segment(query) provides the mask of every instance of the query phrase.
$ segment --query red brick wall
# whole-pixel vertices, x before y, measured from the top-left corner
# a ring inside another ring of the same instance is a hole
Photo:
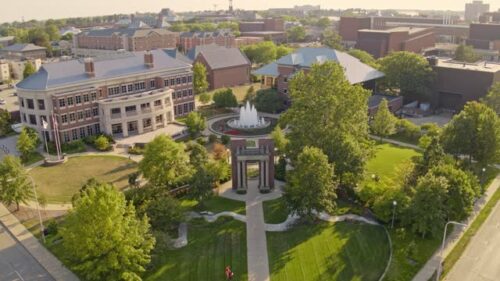
[[[195,64],[197,62],[202,63],[206,67],[207,71],[207,80],[209,83],[209,89],[211,90],[225,87],[229,87],[246,84],[250,82],[250,64],[231,67],[213,70],[210,67],[203,56],[203,54],[199,54],[195,60]]]
[[[403,42],[402,50],[407,51],[418,53],[420,53],[423,49],[435,46],[436,38],[433,32],[428,32],[418,35],[419,36],[409,38],[407,41]]]
[[[339,34],[343,40],[348,41],[357,41],[358,37],[358,30],[363,29],[371,29],[371,18],[345,17],[341,17],[339,24]]]

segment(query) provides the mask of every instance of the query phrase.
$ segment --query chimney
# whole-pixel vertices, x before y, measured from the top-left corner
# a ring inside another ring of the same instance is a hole
[[[84,61],[85,72],[88,77],[95,77],[95,69],[94,62],[92,58],[85,58]]]
[[[154,66],[154,62],[153,55],[150,51],[146,51],[144,55],[144,63],[146,67],[151,68]]]

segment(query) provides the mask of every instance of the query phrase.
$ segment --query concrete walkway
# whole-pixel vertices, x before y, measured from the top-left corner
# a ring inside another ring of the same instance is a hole
[[[9,232],[29,253],[56,281],[75,281],[80,280],[69,270],[36,239],[19,221],[14,215],[10,213],[4,205],[0,203],[0,222],[6,227]],[[45,280],[43,279],[33,279],[36,280]]]
[[[267,249],[267,242],[263,209],[262,202],[259,198],[260,193],[257,186],[257,181],[248,181],[248,188],[246,202],[246,207],[247,223],[246,227],[247,235],[247,251],[248,273],[248,281],[269,281],[270,279],[268,258]]]
[[[475,203],[473,212],[466,221],[461,222],[467,224],[467,227],[455,227],[451,234],[447,237],[443,254],[443,259],[445,259],[468,228],[485,205],[491,198],[500,186],[500,175],[495,178],[495,179],[486,190],[484,195]],[[428,281],[437,270],[440,260],[440,247],[427,262],[421,270],[416,274],[412,281]],[[470,279],[473,280],[491,280],[489,279]],[[452,279],[455,280],[465,280],[463,279]],[[477,240],[476,237],[473,241]],[[468,267],[467,270],[471,270]],[[458,263],[454,266],[456,267]]]

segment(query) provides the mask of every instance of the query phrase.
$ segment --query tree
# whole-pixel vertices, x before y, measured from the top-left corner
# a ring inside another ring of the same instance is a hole
[[[278,59],[289,54],[293,52],[294,49],[285,45],[278,45],[276,49],[276,59]]]
[[[12,131],[11,126],[12,121],[11,116],[8,110],[4,109],[0,109],[0,136],[4,136],[10,132]]]
[[[500,82],[498,82],[493,85],[488,93],[481,101],[481,102],[485,104],[494,110],[497,114],[498,115],[500,115]]]
[[[476,55],[474,51],[473,47],[462,44],[460,44],[457,48],[455,52],[455,55],[454,59],[458,61],[468,62],[473,63],[471,62],[475,62],[480,59],[480,56]]]
[[[413,231],[420,234],[424,237],[428,234],[435,237],[441,233],[442,229],[446,222],[447,214],[446,205],[448,184],[446,178],[442,177],[437,177],[431,174],[419,178],[415,195],[409,208],[410,219],[410,223]]]
[[[50,24],[46,24],[45,29],[46,33],[48,34],[50,42],[51,41],[57,41],[60,39],[60,35],[58,27],[53,23],[48,23]]]
[[[22,165],[19,159],[10,155],[6,155],[0,163],[0,201],[6,205],[16,204],[17,210],[19,210],[19,204],[22,203],[26,204],[29,200],[33,198],[33,190],[26,171]]]
[[[101,151],[105,151],[109,149],[110,148],[110,144],[108,139],[106,136],[102,135],[101,135],[95,139],[94,144],[97,150]]]
[[[165,232],[168,232],[178,227],[179,223],[181,223],[184,219],[184,214],[181,207],[180,202],[176,199],[167,194],[162,196],[154,196],[148,204],[146,209],[147,217],[149,217],[153,229],[158,230]]]
[[[225,107],[223,108],[232,107],[236,107],[238,104],[235,96],[230,88],[227,88],[227,89],[216,91],[213,96],[213,100],[216,107]]]
[[[383,88],[395,94],[399,94],[411,100],[423,100],[427,99],[431,91],[430,89],[434,76],[433,70],[425,58],[417,54],[409,52],[394,52],[379,60],[380,70],[386,75],[383,81]]]
[[[415,161],[415,172],[417,177],[427,174],[429,170],[433,167],[438,166],[445,163],[446,159],[445,160],[446,155],[440,142],[438,137],[432,137],[430,142],[425,149],[423,155]]]
[[[377,69],[380,67],[377,62],[375,58],[369,53],[365,51],[358,49],[352,49],[348,51],[348,54],[358,59],[363,63],[368,65],[376,69]]]
[[[203,166],[204,165],[208,162],[208,153],[205,147],[197,142],[192,141],[188,143],[189,157],[190,164],[196,169]]]
[[[342,44],[342,37],[334,30],[330,28],[324,31],[322,35],[322,44],[330,48],[338,50],[343,50],[344,48]]]
[[[285,153],[287,145],[289,141],[286,137],[284,133],[279,125],[277,125],[273,130],[271,134],[271,136],[274,142],[274,145],[277,150],[279,155],[283,155]]]
[[[64,251],[68,254],[68,261],[71,268],[86,280],[140,280],[140,274],[145,271],[145,266],[151,261],[150,252],[154,248],[155,241],[150,231],[149,221],[146,215],[138,219],[134,206],[126,201],[124,195],[109,184],[96,184],[84,190],[73,203],[73,209],[67,216],[59,231],[62,238]]]
[[[206,67],[202,64],[198,62],[193,65],[193,87],[195,94],[200,94],[206,92],[208,88],[207,73]]]
[[[253,85],[248,88],[244,98],[243,103],[244,103],[248,102],[253,103],[256,96],[255,90]]]
[[[36,72],[34,67],[32,63],[29,61],[28,60],[25,64],[25,67],[23,71],[23,79],[25,79]]]
[[[213,158],[216,160],[223,160],[227,159],[228,155],[228,153],[227,149],[225,145],[219,143],[215,143],[213,146],[213,152],[212,150],[213,156]]]
[[[277,49],[275,44],[271,41],[264,41],[258,43],[242,47],[242,50],[249,59],[251,61],[256,64],[263,64],[268,63],[276,59],[277,55]]]
[[[199,101],[204,105],[208,104],[212,99],[211,95],[209,95],[209,94],[205,92],[198,95],[198,97]]]
[[[259,112],[276,113],[280,112],[285,108],[283,96],[282,98],[275,89],[263,89],[258,91],[257,90],[257,94],[254,100],[254,104],[256,108]]]
[[[192,111],[188,114],[186,118],[185,123],[192,138],[193,137],[194,137],[204,130],[206,127],[206,120],[200,113]]]
[[[207,168],[206,164],[197,169],[196,173],[194,174],[191,182],[189,191],[188,196],[196,200],[201,203],[206,199],[213,195],[213,189],[215,185],[215,181],[214,174],[210,173]]]
[[[293,26],[287,30],[287,35],[289,39],[293,42],[300,42],[304,40],[306,35],[306,33],[304,27],[300,26]]]
[[[28,160],[30,155],[34,152],[37,146],[38,138],[37,136],[33,137],[33,136],[28,129],[29,128],[23,128],[21,132],[17,141],[16,146],[17,150],[21,153],[21,158],[24,162]]]
[[[334,169],[332,165],[328,163],[328,158],[320,149],[313,147],[304,147],[297,160],[292,171],[287,174],[287,183],[284,190],[284,198],[289,211],[302,217],[309,221],[313,219],[314,215],[314,211],[319,212],[334,212],[336,195],[335,191],[338,184],[334,180]]]
[[[326,28],[331,25],[331,22],[328,17],[323,17],[319,19],[316,24],[317,26],[322,28]]]
[[[161,135],[154,138],[151,142],[146,145],[143,159],[139,164],[139,169],[150,184],[156,187],[173,187],[188,180],[192,173],[192,168],[189,162],[189,157],[185,151],[185,147],[184,144],[176,142],[169,137],[164,135]]]
[[[452,119],[444,129],[442,135],[442,140],[443,146],[446,152],[456,155],[464,155],[468,156],[470,162],[474,159],[482,165],[486,165],[497,162],[500,156],[500,121],[498,116],[492,109],[485,105],[477,102],[468,102],[462,111]]]
[[[461,221],[467,218],[473,210],[475,199],[480,196],[481,190],[476,176],[469,172],[466,172],[450,164],[436,166],[430,170],[431,174],[437,177],[442,177],[446,179],[448,184],[448,193],[447,200],[445,204],[447,208],[447,216],[449,220]]]
[[[347,184],[347,179],[353,176],[359,179],[364,170],[364,165],[371,154],[370,143],[368,137],[368,99],[370,92],[357,85],[351,85],[345,78],[343,69],[339,64],[332,62],[326,62],[320,65],[314,64],[307,75],[300,71],[290,82],[289,86],[291,101],[291,106],[282,116],[283,122],[289,126],[287,136],[290,141],[287,147],[287,153],[293,161],[305,146],[313,146],[319,148],[327,155],[330,162],[334,164],[336,176],[343,184]]]
[[[397,120],[395,116],[391,113],[388,107],[388,102],[384,97],[380,103],[378,107],[377,111],[371,123],[371,128],[374,133],[379,136],[381,140],[385,137],[392,135],[396,132],[396,126]]]

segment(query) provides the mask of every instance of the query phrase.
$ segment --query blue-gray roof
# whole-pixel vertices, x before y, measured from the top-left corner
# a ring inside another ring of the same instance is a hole
[[[153,50],[154,64],[151,68],[146,67],[144,63],[144,52],[138,52],[130,53],[130,56],[98,61],[94,61],[95,71],[95,77],[90,77],[86,75],[83,60],[74,60],[43,64],[39,71],[18,83],[17,88],[33,90],[42,90],[60,87],[92,80],[110,79],[133,74],[145,73],[171,69],[176,69],[183,68],[190,69],[191,65],[178,59],[173,58],[162,50]]]
[[[228,48],[223,46],[219,46],[215,44],[211,44],[207,45],[199,45],[192,48],[188,51],[187,56],[190,60],[194,61],[199,54],[201,53],[203,57],[208,64],[212,70],[217,69],[236,66],[247,65],[251,64],[247,57],[237,48]]]
[[[14,44],[6,47],[0,50],[4,51],[15,52],[20,52],[38,50],[43,50],[47,49],[45,47],[41,47],[30,43],[26,44]]]
[[[180,60],[187,63],[192,64],[192,60],[187,57],[181,52],[176,48],[166,48],[162,50],[173,58]]]
[[[276,77],[279,76],[278,65],[293,66],[300,68],[308,68],[317,63],[321,64],[327,61],[334,61],[339,63],[344,69],[347,80],[352,84],[356,84],[380,78],[384,76],[383,73],[363,63],[356,58],[346,53],[337,50],[326,48],[300,48],[293,53],[285,56],[272,63],[268,64],[253,72],[256,75],[272,76]]]

